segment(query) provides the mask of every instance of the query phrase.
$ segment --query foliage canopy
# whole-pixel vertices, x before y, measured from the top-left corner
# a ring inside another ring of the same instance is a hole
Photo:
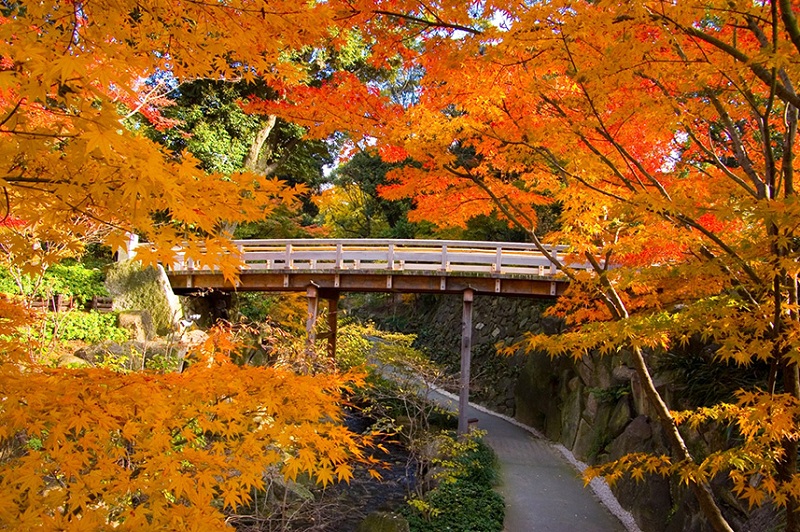
[[[411,220],[463,226],[478,215],[501,217],[542,245],[537,230],[541,205],[559,204],[559,229],[548,238],[571,247],[572,257],[592,264],[593,272],[581,273],[560,265],[572,288],[556,307],[571,328],[557,338],[530,336],[525,345],[579,358],[588,351],[627,351],[670,443],[671,455],[655,459],[664,473],[677,474],[693,488],[713,529],[730,530],[710,492],[708,478],[727,471],[738,493],[755,504],[767,500],[787,506],[788,530],[800,530],[796,424],[800,418],[799,203],[795,185],[800,72],[800,4],[795,0],[750,1],[742,0],[487,2],[368,0],[316,2],[232,0],[221,2],[102,1],[0,4],[0,161],[6,211],[0,235],[8,260],[34,270],[81,249],[81,239],[101,221],[111,228],[101,237],[114,246],[123,243],[125,231],[137,232],[153,244],[141,257],[170,263],[172,246],[179,243],[196,262],[215,263],[230,277],[235,277],[236,251],[224,237],[224,224],[262,217],[279,203],[293,203],[302,190],[253,173],[207,174],[191,154],[169,152],[124,122],[127,115],[140,112],[158,127],[167,127],[143,80],[166,75],[180,82],[198,78],[265,83],[277,97],[248,99],[244,111],[278,117],[304,128],[310,139],[325,139],[347,132],[353,145],[370,146],[388,163],[415,162],[396,167],[380,190],[386,200],[414,198]],[[673,414],[655,389],[645,357],[697,338],[719,346],[715,356],[744,365],[760,359],[773,368],[764,390],[743,392],[738,403],[691,415]],[[728,420],[745,436],[736,459],[697,458],[685,445],[677,423],[715,417]],[[353,31],[358,33],[359,61],[376,70],[390,66],[413,76],[413,90],[398,99],[387,83],[366,80],[352,69],[329,66],[311,73],[296,56],[321,50],[353,53]],[[636,461],[621,461],[604,472],[638,474]],[[765,430],[752,430],[753,415]]]

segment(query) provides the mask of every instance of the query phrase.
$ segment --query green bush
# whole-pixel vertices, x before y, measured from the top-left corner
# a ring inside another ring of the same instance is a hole
[[[358,366],[362,366],[366,364],[373,345],[372,341],[368,337],[371,331],[368,327],[363,326],[357,323],[351,323],[345,325],[338,330],[336,342],[336,358],[337,366],[344,371]]]
[[[4,268],[0,268],[0,292],[18,294],[28,297],[35,297],[48,298],[59,294],[72,296],[78,305],[84,305],[95,296],[109,296],[103,282],[103,272],[98,268],[91,268],[79,262],[66,261],[48,269],[43,276],[41,283],[37,283],[27,275],[21,276],[22,290],[10,272]]]
[[[502,497],[492,489],[498,478],[498,464],[496,456],[492,449],[475,436],[460,441],[448,436],[442,437],[443,447],[442,456],[433,461],[434,466],[441,468],[441,472],[435,475],[440,484],[420,498],[415,498],[409,501],[409,505],[404,511],[412,532],[437,532],[442,531],[465,532],[499,532],[503,530],[505,507]]]
[[[444,531],[463,532],[499,532],[503,530],[504,508],[503,498],[489,487],[461,479],[449,483],[444,483],[433,490],[426,496],[425,501],[434,511],[428,511],[428,516],[414,507],[406,516],[412,532],[440,532]]]
[[[242,292],[237,294],[237,309],[240,314],[249,320],[254,323],[260,323],[265,322],[270,315],[275,299],[260,292]]]
[[[79,340],[89,343],[96,343],[107,340],[121,342],[129,339],[129,332],[116,326],[118,316],[114,313],[101,313],[93,311],[89,312],[48,313],[45,331],[45,340],[49,340],[55,337],[60,340]]]

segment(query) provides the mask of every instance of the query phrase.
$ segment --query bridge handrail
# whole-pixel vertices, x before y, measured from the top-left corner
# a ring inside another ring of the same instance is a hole
[[[311,246],[335,245],[337,244],[350,245],[381,246],[393,243],[397,245],[407,245],[425,247],[441,247],[442,245],[458,247],[469,247],[483,249],[494,249],[498,247],[538,251],[535,244],[522,242],[469,241],[465,240],[401,239],[314,239],[253,239],[235,240],[235,244],[254,245],[281,245],[298,243]],[[545,245],[546,249],[566,250],[567,246],[557,246]]]
[[[292,271],[302,270],[329,271],[416,271],[445,273],[504,274],[528,275],[552,277],[558,273],[556,267],[531,243],[440,240],[388,239],[249,239],[233,241],[242,254],[244,265],[243,270]],[[197,267],[180,249],[176,249],[175,260],[170,269],[177,271],[210,270],[207,266]],[[547,246],[548,252],[561,259],[567,246]],[[584,269],[589,265],[569,263],[569,267]]]

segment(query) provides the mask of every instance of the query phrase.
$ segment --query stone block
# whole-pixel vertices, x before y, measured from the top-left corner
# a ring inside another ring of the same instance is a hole
[[[583,395],[584,387],[580,385],[580,379],[576,376],[570,383],[569,387],[571,391],[565,401],[561,418],[561,436],[560,440],[567,448],[572,449],[575,444],[575,440],[582,417],[581,416],[583,409]]]
[[[592,390],[587,394],[586,401],[586,405],[583,414],[583,418],[590,421],[595,419],[597,415],[600,405],[600,401],[596,393]]]
[[[608,424],[607,431],[611,438],[616,438],[624,431],[626,426],[631,422],[631,411],[628,399],[627,397],[621,397],[613,409]]]
[[[629,384],[636,374],[635,370],[625,365],[621,365],[613,368],[612,373],[612,380],[614,384]]]
[[[128,349],[121,344],[109,341],[105,341],[98,344],[89,345],[78,350],[73,354],[77,357],[86,361],[91,364],[96,364],[104,362],[108,356],[117,358],[127,354]]]
[[[150,312],[146,310],[127,310],[119,312],[118,319],[118,327],[128,330],[132,340],[143,342],[152,339],[155,335],[155,329]]]
[[[150,313],[156,333],[164,335],[173,330],[175,326],[182,317],[182,309],[178,297],[173,293],[165,271],[162,266],[144,268],[137,260],[113,264],[106,273],[106,286],[113,299],[113,309],[118,310],[134,310],[147,309]]]
[[[596,430],[584,419],[581,418],[577,431],[573,448],[571,450],[576,458],[582,461],[587,461],[591,452],[593,451]]]
[[[68,367],[73,368],[86,367],[91,366],[91,363],[84,359],[76,356],[72,354],[63,354],[58,358],[57,365],[59,368],[63,368]]]
[[[670,487],[670,482],[662,477],[654,475],[646,475],[643,481],[635,481],[625,477],[616,483],[613,490],[621,505],[631,512],[642,530],[663,531],[669,530],[670,517],[675,507]]]
[[[650,424],[650,420],[645,416],[640,415],[628,424],[624,430],[608,447],[608,449],[611,460],[615,460],[627,454],[634,452],[648,452],[654,449],[653,434],[653,430]]]

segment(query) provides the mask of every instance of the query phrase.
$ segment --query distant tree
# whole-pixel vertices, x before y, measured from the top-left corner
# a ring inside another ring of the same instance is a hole
[[[325,190],[317,201],[323,223],[329,226],[334,236],[353,238],[414,238],[419,229],[417,225],[408,221],[407,214],[411,207],[410,200],[389,201],[381,198],[377,189],[386,183],[386,174],[399,163],[387,163],[367,151],[360,151],[333,172],[330,178],[333,187]]]
[[[396,104],[387,93],[343,75],[332,79],[323,94],[306,91],[273,109],[325,136],[338,126],[322,118],[339,101],[339,128],[351,130],[353,138],[369,138],[387,163],[411,159],[418,163],[394,169],[381,193],[387,199],[413,198],[411,217],[463,228],[471,218],[496,214],[515,225],[547,255],[546,242],[569,245],[571,256],[558,266],[570,280],[570,291],[554,309],[569,322],[566,333],[553,337],[532,335],[524,345],[578,358],[589,352],[627,352],[671,449],[668,456],[633,455],[599,470],[613,480],[626,473],[637,479],[648,473],[672,475],[691,486],[711,527],[730,531],[709,486],[716,474],[728,475],[736,494],[751,504],[771,503],[786,507],[787,530],[800,530],[797,421],[800,417],[800,342],[798,221],[800,213],[796,187],[800,69],[800,4],[794,0],[764,2],[684,0],[673,2],[542,2],[461,4],[439,1],[402,19],[416,39],[395,40],[396,54],[423,71],[418,100],[410,107]],[[653,382],[649,361],[672,346],[685,344],[696,337],[717,347],[715,358],[746,365],[758,359],[771,365],[770,377],[761,390],[741,390],[737,402],[683,414],[672,413]],[[741,437],[741,445],[700,457],[687,445],[678,425],[706,420],[728,422]],[[541,239],[539,207],[554,204],[560,208],[558,230]],[[571,259],[591,266],[589,273],[570,269]],[[316,94],[320,104],[310,109],[299,102]],[[426,34],[427,24],[449,23]]]

